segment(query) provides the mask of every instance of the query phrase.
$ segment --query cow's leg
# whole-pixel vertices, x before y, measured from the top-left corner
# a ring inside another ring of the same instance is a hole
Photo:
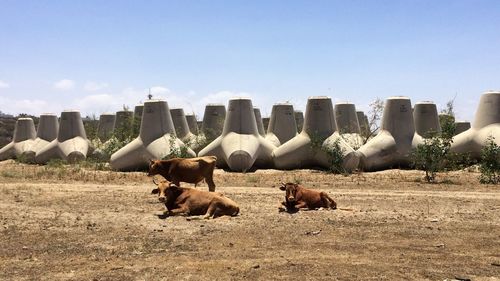
[[[209,188],[210,193],[211,192],[214,192],[216,187],[214,182],[213,179],[213,175],[210,175],[206,177],[205,180]]]
[[[308,208],[306,202],[304,201],[299,201],[295,206],[296,209],[304,208]]]
[[[188,214],[189,210],[184,205],[180,207],[175,209],[169,210],[168,214],[174,216],[177,215],[184,214]]]
[[[207,183],[210,192],[214,192],[216,187],[214,182],[213,179],[213,175],[215,167],[215,163],[214,165],[210,165],[209,169],[208,170],[204,175],[205,181]]]
[[[177,179],[173,179],[172,182],[174,184],[179,187],[180,187],[180,181]]]
[[[209,218],[214,217],[215,219],[215,214],[217,209],[217,205],[216,202],[212,201],[210,204],[204,217],[204,219],[211,219]]]
[[[326,207],[330,207],[331,209],[335,209],[337,208],[337,204],[336,203],[329,195],[323,192],[321,194],[321,198],[323,202],[324,202]]]

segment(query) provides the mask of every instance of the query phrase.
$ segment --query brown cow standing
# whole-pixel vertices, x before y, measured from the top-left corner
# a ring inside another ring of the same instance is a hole
[[[213,171],[214,171],[217,158],[214,156],[203,156],[205,157],[187,158],[174,158],[166,160],[150,160],[148,176],[160,174],[167,180],[180,187],[180,182],[192,183],[196,185],[204,179],[206,182],[211,192],[215,191],[216,186],[213,180]]]
[[[287,211],[295,211],[301,208],[314,209],[324,207],[322,208],[326,208],[337,209],[337,204],[327,193],[309,189],[295,183],[281,183],[280,190],[286,191],[285,201],[281,203],[286,207]]]
[[[216,218],[223,215],[236,216],[239,212],[239,207],[235,202],[228,198],[217,193],[197,190],[198,189],[180,187],[167,181],[162,181],[158,183],[153,180],[153,181],[158,187],[151,192],[159,195],[159,201],[165,204],[169,215],[177,215],[184,214],[189,216],[194,215],[205,215],[204,218],[207,219],[211,217]]]

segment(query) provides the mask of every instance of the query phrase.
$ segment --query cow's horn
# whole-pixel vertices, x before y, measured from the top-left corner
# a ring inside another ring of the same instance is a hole
[[[158,185],[160,184],[156,182],[156,178],[154,176],[153,179],[152,179],[154,184],[157,185]]]

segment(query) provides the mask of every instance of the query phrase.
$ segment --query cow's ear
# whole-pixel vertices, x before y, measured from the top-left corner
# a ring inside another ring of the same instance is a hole
[[[157,188],[156,188],[152,190],[151,193],[152,194],[158,194],[159,193],[159,189]]]
[[[154,164],[155,161],[151,159],[149,161],[150,166]]]
[[[287,190],[286,189],[286,185],[284,183],[280,183],[280,185],[279,189],[283,191]]]

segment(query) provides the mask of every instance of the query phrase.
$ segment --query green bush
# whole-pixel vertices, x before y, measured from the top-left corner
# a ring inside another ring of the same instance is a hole
[[[481,152],[481,157],[479,169],[481,173],[479,179],[481,184],[496,184],[500,183],[500,146],[494,142],[494,138],[490,136],[487,140],[486,143]]]
[[[336,139],[334,143],[324,148],[324,149],[327,154],[329,158],[330,163],[329,167],[329,171],[335,174],[347,174],[347,172],[345,168],[344,167],[344,151],[340,145],[340,139]]]
[[[328,156],[329,164],[328,171],[337,174],[347,174],[348,172],[344,167],[344,151],[340,145],[340,138],[335,140],[333,143],[324,144],[326,138],[322,137],[318,134],[310,134],[310,145],[314,152],[322,151]]]
[[[189,148],[186,144],[178,146],[177,141],[176,143],[177,138],[174,134],[170,134],[169,143],[170,149],[170,153],[166,155],[163,159],[180,158],[189,158],[190,156],[188,153]]]
[[[447,161],[447,157],[451,146],[452,140],[453,139],[441,136],[434,132],[431,132],[424,138],[423,143],[418,145],[412,153],[411,158],[415,168],[421,170],[425,171],[425,178],[427,182],[435,182],[436,178],[436,173],[444,168]]]

